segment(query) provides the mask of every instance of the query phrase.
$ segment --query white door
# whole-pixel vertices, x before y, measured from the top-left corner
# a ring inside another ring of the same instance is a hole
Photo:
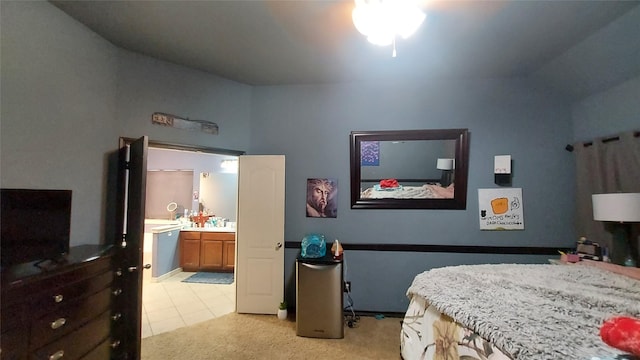
[[[238,210],[236,236],[237,261],[236,265],[236,309],[238,313],[276,314],[280,303],[284,297],[284,237],[285,159],[284,155],[244,155],[239,157],[238,186]]]

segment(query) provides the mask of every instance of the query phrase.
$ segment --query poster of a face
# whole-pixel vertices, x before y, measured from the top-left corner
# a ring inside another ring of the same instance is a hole
[[[337,218],[337,194],[338,188],[336,179],[307,179],[307,186],[306,217],[333,218]]]

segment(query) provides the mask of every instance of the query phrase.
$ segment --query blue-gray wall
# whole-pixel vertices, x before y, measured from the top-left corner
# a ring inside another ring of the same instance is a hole
[[[1,132],[0,173],[2,187],[65,188],[73,190],[72,245],[102,242],[107,154],[118,146],[118,136],[133,137],[148,135],[153,140],[247,151],[254,154],[286,154],[286,241],[300,241],[307,232],[320,232],[347,243],[378,243],[531,246],[567,246],[575,242],[573,201],[574,163],[572,154],[563,150],[567,143],[637,127],[640,111],[637,99],[638,77],[576,101],[560,97],[524,79],[403,83],[252,87],[200,72],[118,49],[47,2],[1,2]],[[467,210],[350,210],[349,205],[349,132],[355,130],[418,129],[428,128],[469,128],[471,143]],[[415,274],[433,267],[464,263],[507,262],[544,262],[545,256],[513,256],[356,251],[345,253],[347,279],[352,281],[355,309],[375,311],[405,311],[407,302],[404,293]],[[523,188],[525,231],[479,232],[477,189],[493,187],[493,155],[511,154],[514,162],[513,186]],[[305,218],[304,211],[306,178],[336,178],[339,182],[338,219]],[[149,120],[153,112],[164,112],[195,119],[215,121],[220,127],[220,136],[153,126]],[[293,267],[297,250],[286,249],[287,300],[294,303]],[[593,36],[596,47],[610,40],[605,36]]]
[[[106,152],[117,148],[119,132],[116,119],[116,94],[117,49],[109,43],[47,2],[31,2],[1,1],[0,6],[0,71],[1,77],[0,130],[0,171],[1,187],[7,188],[72,189],[71,245],[101,242],[104,232],[103,206],[106,184]]]
[[[116,111],[119,134],[123,136],[136,137],[147,135],[152,140],[242,151],[248,149],[250,142],[250,117],[251,87],[203,72],[176,65],[133,53],[120,49],[118,59],[118,69],[117,106]],[[182,130],[151,124],[151,115],[155,112],[163,112],[190,119],[214,121],[219,127],[219,135],[215,136],[201,132]]]
[[[636,77],[612,88],[590,96],[574,104],[572,108],[572,117],[575,141],[589,141],[602,136],[606,136],[633,129],[640,130],[640,77]],[[640,64],[639,53],[635,60]],[[637,20],[640,24],[640,15]]]
[[[138,137],[147,134],[152,140],[245,151],[250,143],[250,107],[251,87],[206,73],[145,57],[117,48],[48,2],[2,1],[0,5],[1,65],[2,87],[0,113],[1,120],[0,185],[7,188],[60,188],[73,190],[71,245],[104,242],[107,175],[107,154],[117,148],[119,137]],[[221,127],[219,136],[152,125],[150,116],[155,112],[164,112],[190,118],[214,121]]]
[[[252,153],[281,153],[286,155],[286,241],[300,241],[307,232],[321,232],[331,241],[336,238],[345,243],[377,243],[509,246],[570,246],[576,241],[572,226],[574,210],[573,199],[574,167],[572,155],[563,149],[572,138],[570,107],[523,80],[488,80],[483,81],[388,84],[256,87],[253,92],[253,114]],[[470,132],[470,153],[467,210],[351,210],[349,198],[349,133],[353,130],[426,129],[431,128],[468,128]],[[437,266],[467,262],[512,261],[546,261],[546,257],[481,255],[348,252],[345,256],[348,271],[346,278],[352,282],[355,307],[360,310],[381,311],[404,311],[408,302],[403,295],[416,273]],[[493,159],[498,154],[511,154],[514,164],[513,186],[523,189],[525,230],[506,232],[480,231],[477,189],[494,188]],[[336,219],[310,218],[305,217],[306,178],[336,178],[339,185],[338,215]],[[292,283],[296,250],[287,249],[287,283]],[[289,285],[287,295],[290,299],[294,294]]]

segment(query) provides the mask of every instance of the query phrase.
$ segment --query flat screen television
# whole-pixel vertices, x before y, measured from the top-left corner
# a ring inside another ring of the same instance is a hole
[[[2,189],[1,189],[0,190],[0,227],[1,231],[0,244],[0,255],[2,269],[17,264],[35,261],[56,260],[69,251],[70,237],[71,207],[72,194],[71,190]]]

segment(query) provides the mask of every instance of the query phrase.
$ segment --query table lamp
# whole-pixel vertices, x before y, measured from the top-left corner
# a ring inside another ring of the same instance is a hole
[[[609,193],[605,194],[592,194],[593,214],[594,220],[599,221],[611,222],[613,226],[613,239],[612,250],[609,255],[613,263],[635,266],[635,258],[632,254],[631,239],[631,223],[636,222],[640,222],[640,193]]]

